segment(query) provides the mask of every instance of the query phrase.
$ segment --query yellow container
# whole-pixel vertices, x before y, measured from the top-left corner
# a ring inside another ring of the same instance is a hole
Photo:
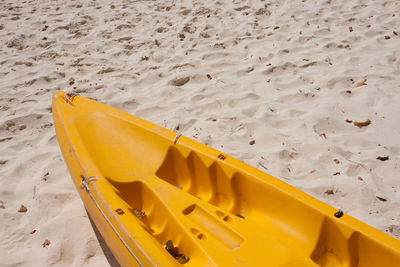
[[[73,180],[87,210],[115,257],[122,266],[333,266],[400,266],[400,241],[385,234],[347,215],[343,215],[330,206],[275,178],[205,145],[129,114],[83,97],[58,92],[53,95],[53,114],[59,144]]]

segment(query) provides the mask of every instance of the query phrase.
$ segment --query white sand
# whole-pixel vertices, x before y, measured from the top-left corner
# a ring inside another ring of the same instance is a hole
[[[55,90],[75,90],[81,94],[121,109],[171,129],[178,127],[183,134],[232,155],[297,187],[325,202],[395,237],[400,238],[400,4],[397,0],[311,1],[130,1],[23,1],[5,0],[0,2],[0,73],[1,89],[0,106],[0,264],[24,266],[100,266],[109,264],[99,244],[61,155],[52,125],[51,96]],[[362,122],[370,119],[372,124],[359,128],[345,120]],[[181,86],[175,86],[176,78],[191,79]],[[28,208],[26,213],[17,212],[22,203]],[[387,161],[376,160],[377,156],[389,156]],[[43,249],[42,244],[47,239],[51,244]],[[365,79],[367,84],[357,87]]]

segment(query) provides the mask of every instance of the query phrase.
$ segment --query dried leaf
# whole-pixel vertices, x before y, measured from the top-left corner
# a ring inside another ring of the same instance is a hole
[[[333,195],[334,193],[333,189],[327,189],[325,192],[325,194],[329,195]]]
[[[222,154],[219,154],[218,157],[219,159],[224,160],[227,158]]]
[[[276,30],[280,28],[279,26],[276,26],[272,29],[275,30]]]
[[[33,234],[37,231],[35,229],[31,231],[30,234]]]
[[[47,238],[42,245],[43,248],[45,248],[45,247],[50,245],[51,243]]]
[[[27,212],[28,209],[26,209],[28,208],[23,205],[21,205],[20,209],[17,211],[23,213]]]
[[[360,176],[358,176],[358,180],[363,181],[364,181],[362,177]]]
[[[338,164],[341,162],[337,159],[334,159],[334,161],[337,165]]]
[[[318,136],[324,137],[326,139],[327,138],[325,133],[322,133]]]
[[[208,74],[206,75],[209,80],[213,79],[212,78],[210,74]]]
[[[346,119],[345,121],[348,123],[352,123],[352,120]]]
[[[0,207],[1,209],[5,209],[4,202],[0,200]]]
[[[351,32],[353,32],[353,29],[350,25],[349,30]]]
[[[176,258],[177,260],[180,264],[184,264],[188,262],[190,259],[190,257],[187,257],[183,255],[180,256]]]
[[[389,156],[383,156],[385,157],[379,156],[375,159],[377,159],[383,161],[385,161],[389,159]]]
[[[146,215],[145,212],[142,211],[137,209],[134,209],[134,212],[136,216],[140,219],[141,219]]]
[[[376,196],[377,199],[383,202],[386,202],[387,200],[387,199],[382,197]]]
[[[183,264],[187,263],[190,259],[190,257],[187,257],[181,253],[179,253],[179,251],[178,247],[174,247],[173,242],[170,240],[168,240],[164,246],[167,251],[180,263]]]
[[[364,122],[353,122],[354,125],[360,128],[367,126],[371,124],[371,122],[368,118],[368,120]]]
[[[120,208],[119,208],[115,210],[116,213],[120,215],[123,215],[124,213],[124,211]]]
[[[45,181],[47,181],[49,174],[49,172],[47,172],[47,173],[43,175],[42,179]]]
[[[249,145],[254,145],[255,144],[255,140],[251,140],[249,143]]]
[[[340,175],[340,172],[337,172],[333,174],[334,176],[339,175]]]
[[[356,88],[357,87],[363,86],[368,84],[366,84],[367,79],[364,79],[363,81],[356,84]]]
[[[387,36],[383,37],[387,40],[392,38],[390,36]]]

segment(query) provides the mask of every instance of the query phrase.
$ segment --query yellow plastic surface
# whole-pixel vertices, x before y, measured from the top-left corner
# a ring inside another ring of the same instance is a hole
[[[327,266],[331,267],[346,266],[400,266],[400,241],[373,228],[345,214],[340,219],[334,216],[336,209],[275,178],[207,146],[183,136],[174,144],[176,133],[116,109],[80,96],[65,100],[63,92],[56,92],[53,98],[53,111],[55,126],[59,143],[73,180],[85,206],[103,237],[121,266],[136,266],[137,262],[107,222],[82,185],[82,177],[92,177],[89,186],[94,198],[107,217],[143,266]],[[169,244],[169,251],[164,247],[170,239],[179,252]],[[185,263],[179,263],[178,256],[191,259]]]

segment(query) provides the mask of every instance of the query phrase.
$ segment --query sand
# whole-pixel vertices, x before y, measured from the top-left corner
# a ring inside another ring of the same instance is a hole
[[[19,1],[5,0],[0,3],[0,218],[0,266],[115,266],[107,250],[102,248],[71,180],[59,149],[52,122],[51,97],[55,90],[74,91],[184,134],[233,156],[292,185],[396,238],[400,236],[400,2],[363,0],[343,1],[116,1]],[[22,204],[27,208],[26,212],[18,212]]]

